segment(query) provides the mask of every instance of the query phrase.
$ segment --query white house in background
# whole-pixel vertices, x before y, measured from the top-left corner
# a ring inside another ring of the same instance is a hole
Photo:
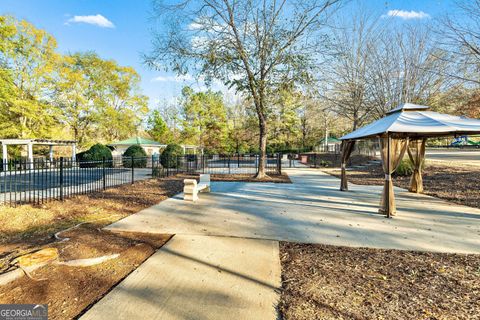
[[[341,140],[338,139],[333,137],[328,137],[326,141],[325,138],[321,139],[318,144],[314,147],[314,151],[321,152],[330,152],[338,150],[340,150]]]
[[[138,145],[142,147],[145,151],[148,156],[159,155],[163,149],[168,145],[162,144],[156,141],[140,137],[133,137],[128,139],[112,143],[108,145],[108,146],[113,148],[112,153],[113,156],[122,156],[129,147],[133,145]]]
[[[133,145],[140,145],[145,151],[148,156],[156,155],[160,155],[161,153],[167,146],[166,144],[162,144],[156,141],[140,137],[133,137],[128,139],[112,143],[108,145],[108,146],[113,148],[112,153],[113,156],[122,156],[129,147]],[[198,150],[203,154],[203,149],[193,145],[181,145],[184,154],[196,154]]]

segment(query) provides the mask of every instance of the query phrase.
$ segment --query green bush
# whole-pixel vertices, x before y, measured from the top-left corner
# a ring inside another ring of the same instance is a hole
[[[410,176],[413,172],[413,165],[409,159],[403,159],[400,163],[394,174],[397,176]]]
[[[332,162],[327,160],[321,160],[320,162],[320,166],[325,167],[330,167],[332,166]]]
[[[160,158],[161,163],[164,168],[176,168],[177,166],[177,157],[183,155],[183,149],[180,145],[176,144],[169,144],[162,153],[161,156],[161,160]]]
[[[111,165],[112,155],[111,149],[104,145],[100,144],[95,144],[88,150],[77,154],[77,159],[80,163],[80,167],[102,167],[102,161],[104,158],[107,162],[107,166]],[[88,163],[90,162],[96,162],[94,163]]]
[[[133,167],[138,168],[145,168],[147,165],[147,155],[144,149],[139,145],[132,145],[124,152],[123,157],[123,166],[128,168],[132,167],[132,156],[133,158]]]

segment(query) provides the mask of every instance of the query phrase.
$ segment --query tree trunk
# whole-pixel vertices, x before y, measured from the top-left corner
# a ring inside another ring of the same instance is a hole
[[[256,174],[255,178],[258,179],[262,179],[266,177],[265,167],[266,161],[266,157],[267,135],[267,126],[264,117],[259,116],[259,127],[260,131],[259,140],[260,154],[257,174]]]

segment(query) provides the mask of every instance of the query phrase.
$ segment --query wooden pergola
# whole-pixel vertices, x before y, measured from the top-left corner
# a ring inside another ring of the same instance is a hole
[[[350,133],[340,138],[342,142],[341,169],[341,191],[348,191],[346,172],[346,164],[354,148],[356,141],[367,139],[380,139],[382,165],[385,175],[385,180],[380,205],[379,212],[389,217],[396,214],[395,200],[391,175],[395,172],[406,152],[407,152],[413,166],[413,171],[409,191],[419,193],[423,192],[422,168],[425,158],[425,150],[427,138],[480,134],[480,120],[428,111],[429,107],[415,104],[405,103],[388,112],[385,117]]]
[[[2,155],[3,171],[8,171],[8,145],[27,145],[27,162],[29,168],[33,168],[33,145],[40,145],[49,146],[49,157],[50,161],[53,161],[54,154],[53,153],[53,146],[72,146],[72,160],[75,160],[76,156],[76,141],[72,140],[61,140],[39,139],[0,139],[0,144],[2,144]]]

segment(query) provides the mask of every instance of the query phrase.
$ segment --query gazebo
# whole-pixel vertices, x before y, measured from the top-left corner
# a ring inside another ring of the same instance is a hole
[[[389,111],[385,117],[350,133],[340,138],[342,142],[341,169],[341,191],[348,191],[346,172],[346,164],[354,148],[356,141],[367,139],[380,139],[382,165],[385,175],[385,181],[380,203],[379,212],[389,217],[396,214],[396,209],[391,175],[394,173],[404,156],[406,151],[413,165],[413,171],[409,191],[419,193],[423,192],[422,167],[425,157],[426,139],[434,137],[454,136],[480,134],[480,120],[428,111],[429,107],[415,104],[405,103]]]
[[[53,150],[53,146],[70,146],[72,149],[72,159],[74,162],[76,155],[76,141],[72,140],[62,140],[40,139],[0,139],[0,143],[2,146],[2,155],[3,171],[7,171],[8,167],[8,151],[7,147],[10,145],[23,145],[27,146],[27,155],[28,167],[32,170],[34,165],[33,160],[33,146],[38,145],[49,146],[49,159],[52,163],[54,157]]]

